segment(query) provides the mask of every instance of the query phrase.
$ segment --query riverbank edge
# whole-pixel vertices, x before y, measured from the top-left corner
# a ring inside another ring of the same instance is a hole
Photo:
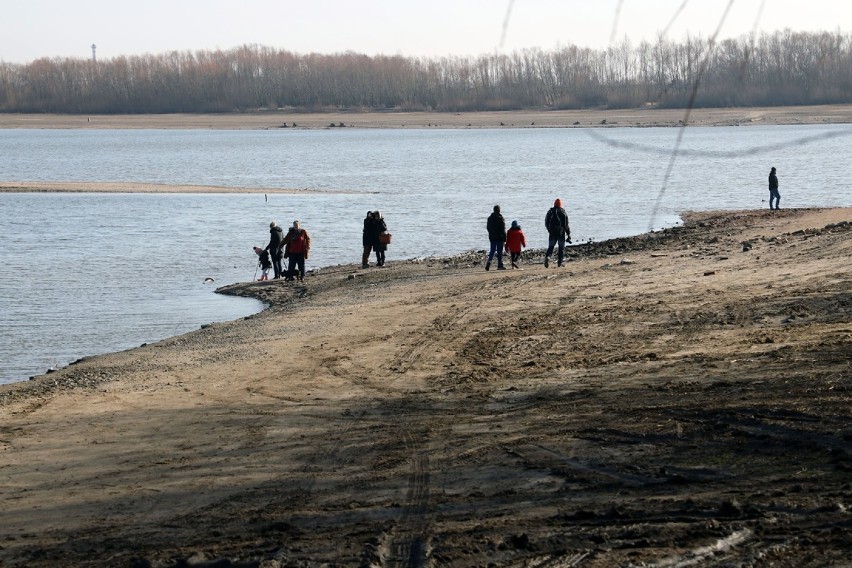
[[[375,274],[382,274],[379,283],[389,286],[406,283],[432,270],[469,271],[480,268],[484,265],[486,250],[473,249],[452,255],[390,260],[386,268],[361,269],[359,262],[315,268],[307,272],[307,285],[296,286],[281,280],[238,282],[217,288],[215,293],[237,297],[253,298],[264,304],[263,308],[254,314],[239,319],[202,325],[199,329],[149,342],[127,349],[82,357],[60,368],[48,369],[45,373],[10,383],[0,384],[0,407],[25,397],[49,395],[59,391],[95,387],[110,380],[80,379],[63,375],[80,363],[95,363],[100,359],[112,357],[207,332],[219,325],[227,325],[242,320],[247,320],[276,311],[298,309],[298,302],[315,283],[322,285],[323,293],[354,280],[362,280]],[[671,237],[679,238],[684,231],[689,232],[700,230],[704,218],[716,215],[743,216],[764,214],[766,210],[683,211],[678,215],[683,222],[672,227],[604,240],[566,245],[566,261],[588,260],[611,257],[616,258],[665,245],[666,240]],[[542,264],[545,248],[524,250],[524,263]],[[851,210],[844,207],[786,209],[785,212],[810,212]]]
[[[66,365],[47,369],[42,373],[8,383],[0,383],[0,408],[7,403],[8,387],[16,387],[26,390],[28,384],[40,394],[85,386],[97,386],[93,381],[60,383],[55,380],[58,373],[69,369],[83,362],[92,362],[98,359],[132,351],[195,334],[208,329],[211,325],[232,323],[237,319],[201,325],[199,329],[150,341],[135,347],[82,356]],[[483,265],[487,250],[471,249],[451,255],[392,259],[382,272],[390,276],[389,282],[404,282],[414,276],[406,271],[405,267],[425,267],[439,266],[443,268],[470,269]],[[254,299],[263,303],[263,308],[254,314],[238,319],[249,319],[270,311],[295,304],[299,298],[297,294],[287,295],[283,298],[271,296],[265,292],[272,286],[284,286],[291,290],[296,290],[292,285],[281,280],[237,282],[219,287],[213,292],[221,295]],[[674,227],[601,241],[566,245],[566,257],[570,259],[591,258],[613,248],[622,252],[633,243],[653,239],[685,226],[684,218],[689,216],[692,212],[684,212],[679,215],[681,222]],[[360,268],[360,263],[351,263],[316,267],[305,272],[309,283],[318,277],[325,278],[334,275],[355,278],[365,276],[365,269]],[[524,249],[523,255],[527,262],[543,262],[544,248]],[[372,267],[366,271],[377,270]],[[11,398],[20,398],[16,395]]]

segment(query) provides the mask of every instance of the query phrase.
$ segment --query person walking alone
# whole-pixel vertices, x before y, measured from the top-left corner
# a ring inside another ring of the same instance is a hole
[[[487,224],[487,229],[489,237],[490,245],[489,255],[485,267],[486,271],[490,270],[492,260],[496,253],[498,264],[497,270],[506,270],[503,261],[503,251],[506,240],[506,234],[505,221],[500,211],[500,206],[495,204],[492,214],[488,217]]]
[[[282,268],[283,242],[284,238],[283,229],[277,225],[275,221],[270,222],[270,241],[264,250],[268,252],[272,260],[272,264],[274,273],[274,279],[281,278],[284,274]]]
[[[557,198],[554,202],[554,206],[549,209],[545,217],[545,225],[548,231],[549,236],[547,249],[544,260],[544,265],[546,269],[549,265],[549,257],[553,252],[554,248],[558,243],[558,250],[557,267],[563,266],[565,242],[571,243],[570,229],[566,212],[562,207],[561,199]]]
[[[774,209],[776,210],[780,209],[780,196],[778,179],[776,173],[776,168],[772,166],[768,179],[768,183],[770,195],[769,202],[769,208],[773,210],[773,200],[775,201],[775,205]]]

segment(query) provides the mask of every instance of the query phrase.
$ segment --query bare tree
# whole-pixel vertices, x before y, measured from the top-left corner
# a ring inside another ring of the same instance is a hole
[[[95,62],[87,59],[43,58],[24,65],[0,63],[0,112],[124,113],[223,112],[284,108],[307,111],[347,108],[457,111],[533,108],[633,107],[647,104],[670,107],[705,106],[740,106],[845,103],[852,101],[852,36],[840,33],[795,33],[788,30],[768,35],[751,35],[711,45],[710,41],[688,36],[682,43],[667,40],[662,33],[654,43],[643,42],[634,47],[627,38],[605,50],[592,50],[571,45],[551,51],[532,49],[473,57],[409,58],[398,56],[369,56],[352,52],[333,54],[299,54],[258,45],[246,45],[226,51],[171,52],[157,55],[123,56]],[[700,89],[692,91],[701,74]]]

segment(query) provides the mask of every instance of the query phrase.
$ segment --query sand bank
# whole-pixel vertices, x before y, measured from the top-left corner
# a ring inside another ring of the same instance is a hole
[[[77,193],[206,193],[229,194],[241,193],[272,194],[345,194],[366,193],[362,191],[299,189],[273,188],[254,188],[177,184],[159,184],[128,182],[17,182],[0,181],[0,193],[31,193],[54,192]]]
[[[115,129],[226,129],[345,128],[535,128],[560,127],[632,127],[679,126],[685,122],[697,126],[719,126],[769,124],[815,124],[852,122],[852,105],[823,105],[819,106],[694,109],[688,115],[684,109],[659,109],[651,108],[611,110],[567,110],[563,111],[535,110],[497,112],[430,113],[422,112],[366,112],[298,113],[283,111],[264,111],[248,113],[214,114],[113,115],[0,114],[0,128]]]
[[[261,298],[271,306],[260,314],[117,354],[94,357],[24,384],[0,386],[0,564],[11,566],[432,566],[660,566],[699,565],[848,566],[852,457],[852,297],[852,209],[685,213],[685,226],[634,237],[571,247],[566,267],[544,269],[540,250],[526,252],[520,270],[483,271],[483,252],[415,261],[390,260],[384,269],[344,266],[316,271],[298,285],[278,281],[230,285],[224,292]]]

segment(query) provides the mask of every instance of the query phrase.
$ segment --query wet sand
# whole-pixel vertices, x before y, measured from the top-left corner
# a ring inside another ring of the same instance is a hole
[[[95,357],[25,383],[0,387],[0,566],[580,566],[584,567],[722,565],[847,566],[852,553],[849,531],[852,502],[852,273],[852,208],[685,213],[685,226],[639,236],[570,247],[567,266],[543,268],[541,251],[526,252],[520,270],[483,271],[483,252],[420,260],[395,260],[390,246],[387,268],[336,267],[312,272],[301,285],[278,281],[230,285],[221,292],[263,299],[271,307],[260,314],[127,351]]]

